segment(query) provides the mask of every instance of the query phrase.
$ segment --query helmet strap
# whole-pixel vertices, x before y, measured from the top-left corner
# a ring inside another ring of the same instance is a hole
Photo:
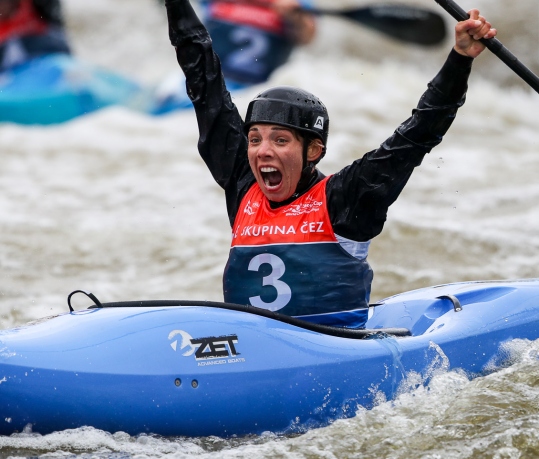
[[[307,157],[308,153],[308,150],[311,140],[309,137],[305,137],[303,147],[302,158],[303,156],[303,168],[293,197],[296,198],[303,192],[308,189],[311,184],[313,175],[315,174],[316,166],[315,162],[311,161],[308,161]]]

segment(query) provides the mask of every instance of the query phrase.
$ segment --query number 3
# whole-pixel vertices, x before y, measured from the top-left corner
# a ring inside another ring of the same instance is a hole
[[[291,301],[291,289],[287,284],[279,280],[285,274],[285,264],[278,256],[271,254],[261,254],[254,257],[249,263],[248,270],[253,271],[259,271],[261,264],[270,264],[272,271],[268,276],[263,277],[263,286],[271,285],[277,290],[277,298],[272,302],[267,303],[262,300],[260,296],[254,296],[249,298],[252,305],[272,311],[276,311],[286,306]]]

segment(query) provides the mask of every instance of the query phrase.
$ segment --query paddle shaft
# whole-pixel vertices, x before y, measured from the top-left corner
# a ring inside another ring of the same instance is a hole
[[[539,93],[539,77],[523,64],[496,38],[491,38],[489,39],[481,39],[480,41],[494,54],[501,60],[519,76],[533,89]],[[436,2],[458,21],[462,21],[468,19],[469,15],[457,4],[452,0],[435,0]]]

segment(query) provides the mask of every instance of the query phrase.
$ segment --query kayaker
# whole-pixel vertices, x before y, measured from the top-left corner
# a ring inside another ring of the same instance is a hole
[[[70,54],[70,49],[64,28],[64,24],[59,0],[0,0],[0,71],[3,71],[27,61],[32,58],[48,54],[57,53]]]
[[[234,84],[238,86],[257,84],[267,81],[272,73],[287,62],[292,52],[297,46],[306,45],[312,42],[316,33],[316,17],[303,6],[308,5],[307,0],[300,1],[296,0],[201,0],[203,16],[202,20],[213,40],[213,46],[221,61],[222,69],[229,85]]]
[[[205,3],[205,17],[203,21],[212,38],[215,52],[219,55],[226,80],[242,84],[257,84],[268,80],[272,72],[287,62],[295,46],[309,44],[315,36],[316,24],[314,15],[302,9],[298,0],[212,0]]]
[[[187,90],[195,108],[199,129],[199,151],[217,183],[224,189],[232,234],[231,248],[223,279],[225,302],[251,305],[329,325],[360,327],[366,322],[373,273],[367,261],[369,242],[382,231],[388,208],[398,197],[415,167],[420,165],[425,154],[440,143],[464,100],[473,59],[485,49],[478,39],[495,37],[497,31],[474,9],[470,11],[471,18],[455,25],[455,44],[441,70],[429,84],[412,115],[382,144],[336,174],[326,177],[315,167],[326,153],[329,120],[325,105],[315,96],[298,88],[280,87],[267,89],[250,102],[244,122],[224,85],[219,57],[214,52],[209,34],[194,12],[188,0],[166,0],[170,38],[187,81]]]

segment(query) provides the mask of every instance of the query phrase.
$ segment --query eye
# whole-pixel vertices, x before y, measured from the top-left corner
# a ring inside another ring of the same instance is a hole
[[[254,145],[260,143],[260,139],[258,137],[254,137],[254,136],[248,139],[249,144]]]

